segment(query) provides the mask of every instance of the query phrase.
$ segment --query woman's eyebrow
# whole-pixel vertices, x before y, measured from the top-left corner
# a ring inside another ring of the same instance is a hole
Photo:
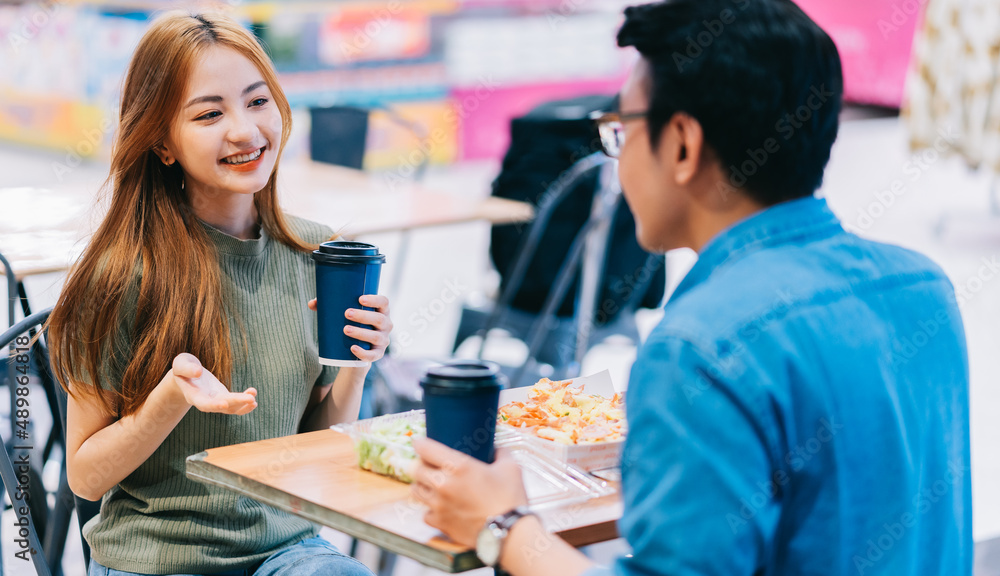
[[[243,90],[242,95],[245,96],[252,91],[262,86],[266,85],[266,81],[260,80],[248,86],[248,87]]]
[[[194,98],[185,105],[185,108],[204,102],[223,102],[223,97],[215,95],[211,96],[202,96]],[[244,96],[256,89],[267,84],[264,80],[260,80],[246,87],[242,92],[243,97]]]

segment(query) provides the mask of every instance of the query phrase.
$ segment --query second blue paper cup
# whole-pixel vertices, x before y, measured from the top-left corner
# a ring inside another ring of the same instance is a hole
[[[428,370],[421,380],[426,418],[427,436],[451,448],[465,453],[486,463],[491,463],[494,458],[494,441],[500,390],[505,386],[506,380],[496,363],[474,360],[456,360]]]
[[[345,315],[347,308],[372,310],[360,305],[359,299],[362,295],[377,294],[381,268],[386,258],[375,245],[351,241],[330,241],[322,244],[312,254],[316,267],[319,360],[322,365],[349,367],[367,366],[369,362],[359,360],[351,350],[352,345],[358,345],[368,351],[370,344],[349,337],[343,332],[346,325],[371,329],[372,327],[348,320]]]

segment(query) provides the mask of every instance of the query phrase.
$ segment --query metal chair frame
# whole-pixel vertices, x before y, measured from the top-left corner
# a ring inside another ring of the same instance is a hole
[[[528,347],[528,356],[511,379],[511,386],[521,385],[525,375],[538,366],[537,356],[552,324],[556,319],[556,313],[578,271],[582,274],[576,309],[572,320],[575,338],[573,344],[574,356],[570,366],[564,367],[568,372],[578,369],[596,336],[603,331],[593,329],[593,319],[597,309],[597,300],[605,265],[608,237],[613,219],[621,198],[621,189],[617,173],[617,162],[598,151],[582,159],[569,168],[544,194],[536,210],[536,217],[518,248],[518,254],[511,266],[504,288],[494,303],[486,322],[472,334],[482,337],[477,357],[482,358],[490,331],[501,326],[523,281],[549,221],[558,205],[569,196],[581,180],[595,170],[599,170],[599,187],[592,204],[591,215],[576,235],[540,311],[535,317],[524,339]],[[636,304],[646,290],[640,289],[634,292]],[[459,334],[455,346],[467,337]]]
[[[28,504],[32,521],[27,529],[30,549],[37,551],[31,557],[38,575],[60,574],[65,545],[74,508],[77,512],[79,527],[98,512],[98,503],[85,503],[72,494],[67,480],[65,441],[66,393],[57,383],[51,370],[49,356],[41,329],[51,313],[51,307],[26,317],[0,336],[0,347],[8,347],[20,336],[27,335],[32,341],[29,364],[34,364],[53,417],[53,425],[42,454],[42,464],[48,461],[52,447],[57,442],[63,446],[60,467],[60,478],[53,507],[49,509],[37,465],[30,467],[29,485],[31,497]],[[5,446],[0,462],[0,475],[9,497],[17,509],[23,505],[16,499],[18,487],[24,484],[21,475],[13,473],[10,450],[19,450],[13,435],[9,446]],[[18,381],[14,378],[12,362],[8,364],[11,389],[16,393]],[[83,541],[84,563],[89,562],[89,549]],[[42,504],[42,510],[37,509],[39,500]],[[40,546],[38,534],[42,535]]]
[[[0,457],[0,475],[9,498],[14,508],[17,519],[19,540],[26,542],[25,550],[30,557],[39,576],[48,576],[52,574],[36,530],[35,514],[30,514],[38,504],[31,497],[25,498],[25,488],[31,489],[27,484],[38,478],[30,475],[31,446],[18,446],[15,436],[11,436],[11,447],[5,446]],[[28,333],[34,333],[36,328],[47,320],[50,310],[29,316],[6,331],[0,337],[0,348],[8,348],[20,337]],[[21,382],[15,378],[13,355],[8,358],[9,387],[13,398]],[[25,354],[40,347],[37,341],[30,348],[26,346]],[[16,429],[13,412],[16,405],[12,400],[12,429]],[[41,505],[45,507],[45,515],[48,515],[47,503],[43,501]],[[13,461],[20,463],[16,473]],[[29,514],[20,514],[26,507]],[[18,346],[14,348],[15,353],[22,346]],[[16,457],[12,461],[11,453]],[[21,525],[24,520],[26,525]]]

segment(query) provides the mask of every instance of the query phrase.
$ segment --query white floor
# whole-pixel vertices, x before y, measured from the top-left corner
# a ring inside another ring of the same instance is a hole
[[[896,117],[845,121],[829,167],[823,193],[846,224],[869,237],[918,249],[936,260],[958,286],[968,286],[970,297],[963,307],[968,339],[972,382],[971,407],[975,539],[980,540],[1000,535],[1000,417],[1000,388],[997,375],[1000,357],[1000,282],[979,274],[984,260],[1000,256],[1000,217],[990,217],[988,199],[989,177],[971,172],[955,159],[924,158],[917,165],[906,148],[903,129]],[[485,225],[471,224],[412,233],[404,270],[392,256],[398,252],[400,240],[391,234],[372,238],[390,256],[383,286],[390,286],[401,273],[398,294],[391,294],[396,332],[409,331],[414,343],[400,353],[407,356],[441,356],[447,354],[458,322],[459,304],[449,305],[425,327],[418,317],[420,309],[436,302],[450,283],[459,285],[464,299],[492,286],[487,255],[489,232]],[[51,165],[60,157],[8,147],[0,148],[0,186],[59,184]],[[474,163],[432,170],[426,185],[458,194],[486,195],[498,165],[491,163]],[[585,363],[584,374],[610,367],[617,382],[625,381],[635,350],[620,344],[609,344],[592,350]],[[62,277],[54,275],[28,279],[28,291],[36,310],[52,304],[57,296]],[[668,277],[675,284],[694,260],[689,252],[670,253]],[[68,176],[77,181],[97,184],[105,174],[101,165],[83,165]],[[78,534],[72,534],[67,547],[66,574],[80,576]],[[21,564],[13,565],[9,530],[3,530],[4,562],[12,574],[29,574]],[[399,576],[436,573],[401,559],[394,574]],[[514,345],[496,345],[495,353],[509,358],[524,353]],[[644,313],[640,322],[647,331],[656,322],[657,312]],[[622,547],[614,544],[594,552],[597,557],[607,558]],[[375,563],[375,552],[363,549],[358,553],[365,562]],[[329,534],[334,543],[347,545],[343,535]],[[5,528],[12,524],[7,514],[1,521]]]

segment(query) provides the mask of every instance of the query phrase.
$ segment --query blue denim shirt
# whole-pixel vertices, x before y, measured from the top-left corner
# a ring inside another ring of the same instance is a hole
[[[822,199],[808,198],[776,205],[741,222],[712,239],[665,306],[665,316],[638,353],[626,399],[630,430],[622,457],[624,512],[618,528],[634,553],[587,574],[654,575],[969,575],[972,567],[971,501],[967,351],[953,287],[940,269],[923,256],[901,248],[868,241],[846,232]]]

